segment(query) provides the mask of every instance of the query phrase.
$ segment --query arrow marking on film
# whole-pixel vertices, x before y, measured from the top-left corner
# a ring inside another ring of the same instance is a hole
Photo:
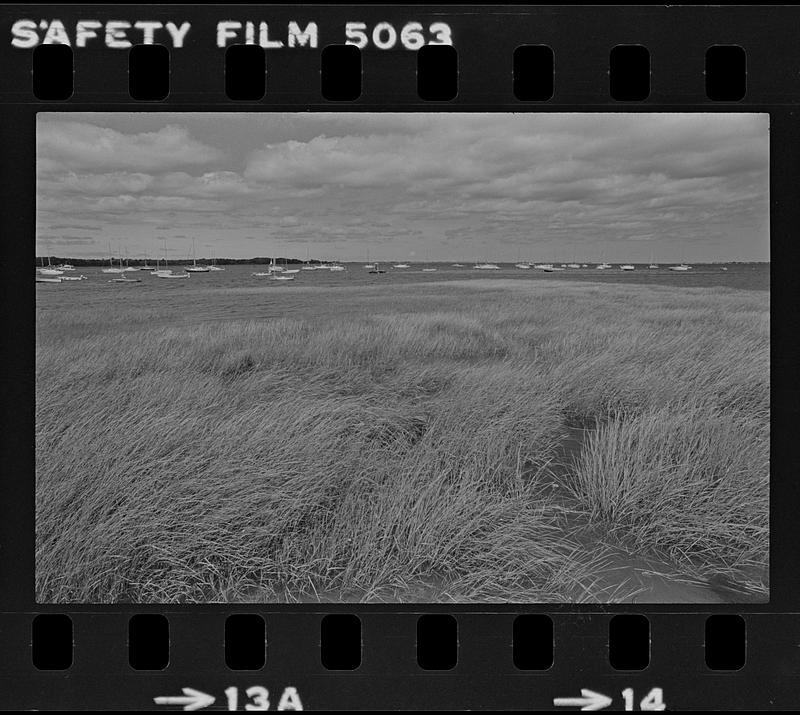
[[[162,696],[154,697],[154,702],[158,705],[183,705],[184,711],[192,711],[201,709],[212,705],[215,701],[215,697],[191,688],[186,687],[182,688],[183,696]]]
[[[604,695],[588,689],[581,689],[581,693],[582,697],[576,697],[554,698],[553,702],[554,706],[579,707],[584,711],[594,711],[603,709],[607,707],[612,703],[612,699]]]

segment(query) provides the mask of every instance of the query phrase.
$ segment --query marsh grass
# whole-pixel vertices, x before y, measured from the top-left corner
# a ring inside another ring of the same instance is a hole
[[[550,284],[485,293],[460,290],[457,308],[405,311],[411,293],[397,290],[394,309],[316,318],[314,301],[325,301],[325,290],[310,294],[306,318],[185,323],[176,307],[137,318],[132,304],[125,330],[116,330],[119,314],[88,316],[86,308],[47,311],[38,318],[36,443],[37,503],[36,591],[39,602],[148,602],[350,600],[557,601],[625,600],[631,596],[624,583],[609,591],[600,578],[608,563],[603,547],[573,540],[563,516],[569,511],[612,532],[640,551],[664,553],[693,573],[720,574],[736,582],[748,568],[765,566],[768,540],[768,310],[766,294],[713,290]],[[564,424],[591,425],[590,438],[562,478],[571,502],[554,501],[531,475],[549,470],[564,438]]]

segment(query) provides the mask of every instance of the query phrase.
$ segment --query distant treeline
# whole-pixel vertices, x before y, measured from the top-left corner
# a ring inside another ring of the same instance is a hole
[[[52,264],[60,264],[64,263],[76,266],[104,266],[109,265],[109,258],[74,258],[51,256],[36,256],[37,265],[44,261],[48,261]],[[268,264],[272,262],[273,257],[255,257],[244,259],[222,258],[212,259],[208,258],[202,259],[198,258],[198,263],[207,264],[215,263],[219,265],[252,264]],[[122,259],[114,256],[113,261],[115,266],[122,260],[126,265],[137,266],[156,263],[156,258]],[[279,257],[274,257],[275,263],[286,264],[321,264],[326,262],[313,259],[305,261],[299,259]],[[187,264],[192,262],[191,258],[176,259],[174,258],[169,261],[175,264]],[[163,258],[159,258],[159,262],[163,262]]]
[[[44,261],[48,261],[52,264],[60,264],[65,263],[75,266],[104,266],[109,265],[109,258],[74,258],[51,256],[36,256],[36,262],[38,266]],[[224,258],[197,258],[198,262],[202,264],[234,265],[239,264],[268,264],[272,262],[273,257],[255,257],[246,259]],[[294,258],[274,257],[277,264],[321,264],[331,262],[314,259],[304,260]],[[113,261],[115,266],[122,260],[126,265],[137,266],[156,263],[157,258],[146,258],[126,259],[114,257]],[[708,262],[692,262],[696,265],[732,265],[762,263],[769,263],[769,261],[760,262],[756,261],[710,261]],[[191,262],[192,258],[173,258],[169,261],[174,264],[187,264]],[[448,263],[449,261],[418,261],[416,263]],[[159,263],[164,258],[158,258]],[[636,265],[646,265],[644,262]],[[505,263],[512,263],[510,260]]]

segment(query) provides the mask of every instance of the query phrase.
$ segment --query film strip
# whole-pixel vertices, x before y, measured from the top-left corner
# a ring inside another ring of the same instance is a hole
[[[797,411],[794,236],[800,179],[798,10],[792,7],[297,5],[3,5],[1,57],[4,310],[2,588],[0,674],[8,708],[204,710],[381,709],[723,710],[796,708],[800,668],[796,512],[800,503],[791,433]]]

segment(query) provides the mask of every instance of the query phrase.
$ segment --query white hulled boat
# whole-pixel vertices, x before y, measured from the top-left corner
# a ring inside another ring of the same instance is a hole
[[[196,256],[195,240],[193,237],[192,242],[192,255],[193,261],[192,266],[186,268],[185,271],[195,273],[203,273],[210,272],[210,268],[205,265],[197,265]]]
[[[38,269],[39,273],[45,276],[58,276],[63,275],[64,271],[59,268],[52,266],[50,256],[48,255],[47,261],[47,265],[45,268],[44,262],[44,258],[42,258],[42,267]],[[49,249],[48,252],[49,255]]]

